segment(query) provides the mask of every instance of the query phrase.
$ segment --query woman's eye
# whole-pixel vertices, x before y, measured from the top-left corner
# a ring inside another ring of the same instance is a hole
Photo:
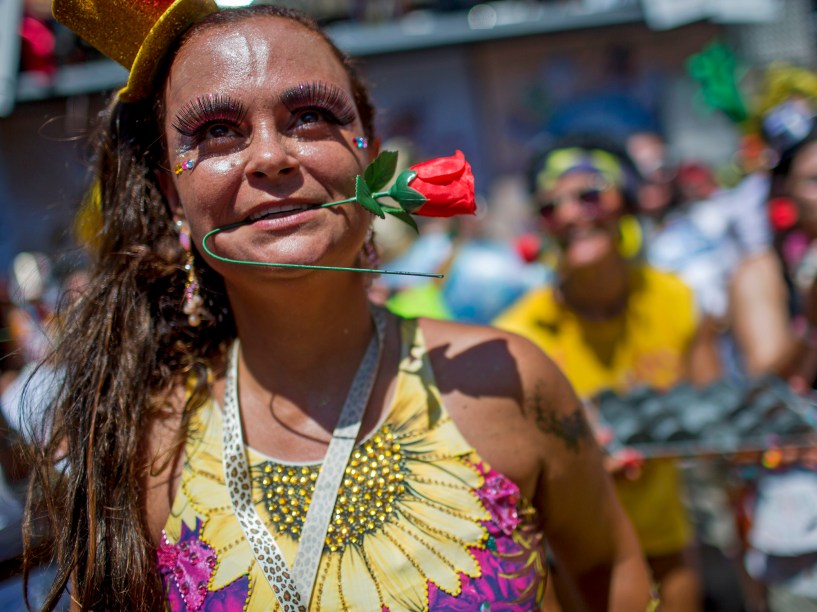
[[[335,113],[328,109],[316,107],[302,109],[293,113],[293,125],[295,129],[307,129],[311,130],[320,129],[330,129],[334,126],[341,124]]]
[[[234,128],[223,124],[215,124],[210,126],[206,129],[205,134],[206,138],[216,139],[225,137],[229,136],[234,132]]]
[[[301,113],[301,123],[316,123],[323,118],[319,112],[315,110],[308,110]]]
[[[321,111],[314,109],[309,109],[301,112],[298,117],[298,124],[312,124],[317,123],[325,119],[324,115]]]

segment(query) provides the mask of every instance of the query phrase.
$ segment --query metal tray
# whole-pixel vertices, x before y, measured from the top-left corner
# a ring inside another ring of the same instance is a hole
[[[603,392],[590,401],[592,417],[598,427],[608,429],[613,439],[606,445],[610,452],[622,447],[634,448],[646,458],[703,458],[760,454],[770,449],[809,448],[817,444],[817,399],[814,395],[802,396],[795,394],[785,382],[776,377],[767,376],[751,380],[743,385],[721,382],[698,389],[684,383],[664,392],[644,387],[623,395],[612,392]]]

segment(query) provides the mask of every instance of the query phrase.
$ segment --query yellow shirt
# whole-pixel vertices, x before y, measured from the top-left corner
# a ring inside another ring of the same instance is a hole
[[[631,289],[626,308],[619,316],[602,321],[592,321],[583,318],[557,301],[551,288],[538,289],[529,293],[494,321],[496,326],[528,338],[549,354],[560,367],[581,397],[589,398],[606,389],[623,392],[636,386],[649,386],[664,390],[678,383],[684,374],[684,360],[697,326],[692,291],[676,277],[644,266],[634,266],[631,272]],[[652,460],[646,464],[641,477],[635,481],[617,479],[616,484],[619,497],[632,521],[646,554],[652,556],[680,551],[689,538],[689,527],[680,498],[680,480],[674,462]]]

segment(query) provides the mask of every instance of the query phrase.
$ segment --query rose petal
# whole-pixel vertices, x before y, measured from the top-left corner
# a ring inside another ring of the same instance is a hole
[[[438,158],[422,162],[411,167],[416,173],[418,177],[427,182],[438,184],[445,184],[457,178],[464,171],[466,162],[463,153],[457,150],[453,156]]]

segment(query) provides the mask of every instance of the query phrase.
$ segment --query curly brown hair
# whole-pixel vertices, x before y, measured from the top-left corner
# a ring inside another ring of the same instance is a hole
[[[209,396],[208,373],[221,361],[227,345],[236,333],[222,279],[194,252],[206,312],[199,327],[191,327],[181,310],[186,278],[184,253],[157,175],[169,166],[162,130],[163,104],[160,92],[175,52],[200,30],[262,16],[290,19],[322,37],[346,70],[366,136],[374,138],[374,112],[367,90],[348,57],[335,47],[313,21],[298,11],[266,5],[216,12],[189,28],[170,51],[156,81],[155,95],[144,101],[124,104],[115,99],[102,114],[94,141],[94,176],[99,185],[102,224],[95,242],[89,288],[60,318],[64,323],[50,359],[63,376],[61,389],[46,410],[34,452],[34,470],[27,507],[26,567],[33,563],[37,518],[47,516],[53,532],[51,554],[58,573],[42,609],[53,610],[70,584],[71,598],[84,610],[147,610],[162,608],[162,584],[156,568],[156,552],[147,528],[145,483],[151,471],[166,465],[183,449],[188,418]],[[190,388],[173,454],[158,459],[149,456],[147,434],[152,424],[168,415],[168,396],[184,382]]]

